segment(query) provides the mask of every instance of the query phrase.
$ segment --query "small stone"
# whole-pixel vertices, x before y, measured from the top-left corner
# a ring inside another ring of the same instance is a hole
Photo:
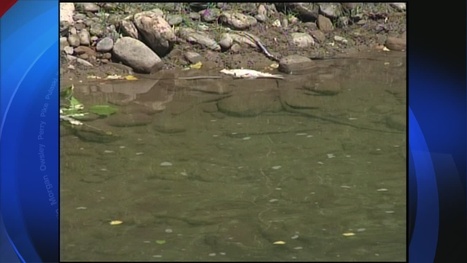
[[[168,162],[163,162],[159,165],[163,167],[168,167],[174,165],[172,163]]]
[[[325,34],[320,30],[314,30],[310,32],[310,35],[319,42],[323,42],[326,38]]]
[[[88,67],[93,67],[93,65],[89,62],[83,59],[79,58],[77,58],[76,61],[81,64]]]
[[[84,46],[79,46],[74,49],[74,53],[78,55],[85,54],[95,57],[96,55],[96,53],[92,48]]]
[[[292,43],[297,47],[300,48],[307,48],[314,44],[314,40],[309,34],[305,33],[292,33],[291,35],[292,39]]]
[[[314,22],[306,22],[304,23],[303,24],[304,28],[307,29],[314,31],[315,30],[319,30],[317,24]]]
[[[190,63],[194,64],[200,62],[202,60],[202,56],[199,53],[191,51],[186,51],[188,52],[185,52],[184,56]]]
[[[251,27],[256,25],[257,24],[257,20],[253,17],[242,13],[225,11],[225,12],[221,13],[219,17],[219,21],[223,24],[227,24],[230,27],[237,30],[243,30]]]
[[[86,15],[81,13],[77,13],[73,15],[73,19],[76,21],[80,20],[84,20],[86,19]]]
[[[96,46],[96,50],[99,52],[108,52],[108,51],[112,50],[114,42],[113,42],[112,38],[108,37],[106,37],[99,41]]]
[[[167,15],[166,19],[169,24],[169,25],[174,26],[176,26],[182,23],[183,21],[183,20],[182,16],[178,15],[169,15],[171,14]]]
[[[405,11],[406,9],[406,3],[390,3],[390,6],[394,8],[399,11]]]
[[[63,49],[66,54],[71,55],[75,52],[74,51],[73,47],[69,46],[65,46],[67,47],[63,47],[65,48]]]
[[[60,17],[60,22],[68,22],[66,23],[71,24],[74,22],[73,18],[73,14],[75,10],[75,7],[73,3],[60,3],[60,13],[59,11]]]
[[[105,28],[102,24],[98,23],[92,23],[90,27],[90,32],[91,34],[99,37],[103,36],[105,29]]]
[[[99,6],[93,3],[78,3],[77,6],[80,10],[82,10],[86,12],[98,12],[100,10]]]
[[[337,36],[334,36],[334,40],[337,42],[344,44],[347,44],[348,42],[348,40],[343,37],[339,36],[335,35]]]
[[[235,43],[231,46],[230,50],[234,53],[239,53],[241,51],[242,47],[239,45],[241,44]]]
[[[90,36],[89,32],[85,29],[82,29],[79,33],[80,43],[81,45],[88,46],[90,45]]]
[[[220,9],[216,8],[210,8],[208,9],[207,9],[200,11],[200,14],[203,21],[208,22],[213,22],[217,20],[221,12]]]
[[[334,28],[332,23],[330,19],[324,16],[320,15],[318,17],[317,24],[320,30],[321,30],[324,32],[329,32],[333,30]]]
[[[60,37],[59,42],[60,40],[60,51],[63,51],[65,47],[69,46],[69,45],[68,41],[66,37]]]
[[[308,70],[314,66],[314,62],[310,59],[306,57],[298,55],[291,55],[285,57],[280,60],[279,65],[279,71],[289,74],[291,73],[295,73]]]
[[[102,59],[107,59],[107,60],[111,59],[112,55],[111,53],[103,53],[102,55]]]
[[[389,50],[396,51],[405,51],[406,49],[406,39],[402,38],[388,37],[385,43],[385,45]]]
[[[273,166],[272,169],[277,170],[281,168],[281,166],[279,165],[277,166]]]
[[[336,18],[340,16],[341,14],[339,6],[337,3],[323,3],[319,4],[319,9],[321,13],[330,18]]]
[[[234,41],[232,37],[229,33],[223,33],[218,43],[221,47],[225,49],[229,49],[233,44]]]
[[[70,34],[68,37],[68,42],[71,46],[76,47],[78,47],[80,44],[80,39],[78,35],[76,34]]]
[[[193,20],[200,20],[201,17],[199,13],[195,12],[191,12],[189,15],[189,18]]]
[[[69,33],[75,35],[77,34],[77,29],[74,27],[70,27],[69,29]]]
[[[257,13],[259,15],[263,15],[265,18],[267,15],[267,10],[265,6],[266,5],[260,4],[258,8]]]

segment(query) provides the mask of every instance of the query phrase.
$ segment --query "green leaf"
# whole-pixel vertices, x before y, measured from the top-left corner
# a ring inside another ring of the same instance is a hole
[[[68,99],[70,99],[73,93],[74,86],[72,85],[70,86],[69,86],[63,89],[60,93],[61,97]]]
[[[89,108],[89,112],[91,112],[100,116],[108,116],[117,112],[117,109],[109,105],[94,105]]]
[[[162,245],[166,243],[166,241],[164,240],[156,240],[156,243],[160,245]]]
[[[70,108],[75,109],[81,109],[83,108],[82,103],[77,100],[74,96],[71,96],[70,101]]]
[[[81,111],[83,110],[70,108],[64,108],[66,109],[61,109],[64,115],[71,116],[71,115],[80,114],[85,114]]]

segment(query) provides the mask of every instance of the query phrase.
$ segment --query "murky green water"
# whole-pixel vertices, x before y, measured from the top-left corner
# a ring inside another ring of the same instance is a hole
[[[88,104],[118,99],[125,104],[117,115],[87,123],[118,135],[120,139],[104,143],[90,142],[64,132],[61,139],[61,260],[104,261],[343,261],[404,261],[406,257],[406,81],[405,54],[383,54],[377,56],[368,54],[358,59],[318,61],[318,67],[307,75],[287,76],[285,80],[158,80],[145,92],[138,80],[133,84],[144,91],[137,95],[102,93],[103,88],[85,84],[82,88],[88,95],[77,96]],[[109,224],[116,219],[123,222],[117,225]]]

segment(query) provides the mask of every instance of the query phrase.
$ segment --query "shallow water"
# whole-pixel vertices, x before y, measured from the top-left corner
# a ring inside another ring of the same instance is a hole
[[[211,79],[199,80],[146,80],[154,85],[138,81],[130,84],[141,91],[136,95],[104,93],[105,88],[76,82],[77,97],[87,105],[117,100],[125,104],[115,116],[87,122],[87,124],[111,131],[119,136],[118,140],[102,143],[86,141],[63,131],[61,140],[61,260],[102,261],[331,261],[404,261],[406,257],[406,75],[405,53],[364,54],[354,58],[317,61],[317,67],[306,74],[285,76],[285,80],[258,79],[254,80]],[[123,222],[117,225],[109,224],[116,219]],[[211,71],[201,75],[213,75]]]

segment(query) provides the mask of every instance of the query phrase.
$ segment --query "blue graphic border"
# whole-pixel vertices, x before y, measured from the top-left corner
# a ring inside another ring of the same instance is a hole
[[[0,18],[0,217],[0,262],[59,262],[59,178],[59,174],[58,60],[58,23],[59,1],[33,1],[23,0],[18,2]],[[409,27],[408,67],[409,75],[408,143],[409,187],[409,262],[431,262],[444,257],[443,248],[451,245],[455,231],[466,231],[465,225],[448,225],[456,218],[454,213],[463,215],[464,222],[467,201],[465,197],[466,182],[465,178],[466,148],[466,111],[465,62],[461,74],[453,73],[457,66],[449,70],[433,61],[427,61],[426,57],[436,53],[431,50],[424,52],[420,51],[429,41],[421,42],[414,46],[418,27],[412,31]],[[450,16],[465,18],[465,6],[462,15]],[[449,65],[450,61],[443,61],[442,65]],[[437,51],[444,48],[436,44]],[[465,26],[459,32],[466,33]],[[465,61],[465,39],[463,56]],[[409,9],[409,14],[416,10]]]
[[[58,58],[58,18],[59,9],[57,1],[19,1],[0,18],[0,64],[1,87],[0,108],[1,177],[0,184],[0,232],[1,236],[0,261],[5,262],[58,262],[58,233],[59,186],[58,177],[59,158],[58,151]]]

